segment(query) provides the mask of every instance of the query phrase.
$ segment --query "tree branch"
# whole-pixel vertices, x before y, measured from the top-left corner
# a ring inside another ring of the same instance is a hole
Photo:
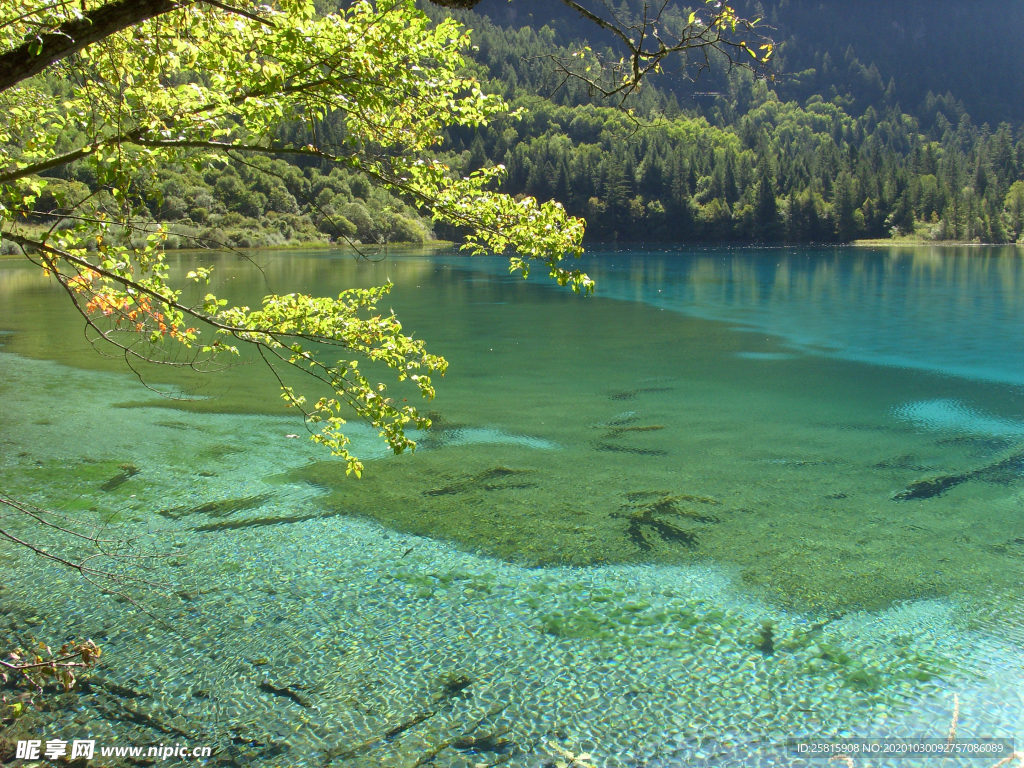
[[[468,10],[474,8],[482,0],[430,0],[433,4],[445,7]]]
[[[40,523],[42,528],[55,530],[61,535],[81,539],[92,545],[95,551],[76,560],[68,551],[68,545],[62,544],[60,548],[61,554],[55,554],[45,547],[20,537],[7,528],[0,527],[0,538],[28,550],[45,559],[78,572],[88,580],[101,579],[118,586],[136,584],[159,588],[164,585],[135,576],[126,575],[117,571],[91,565],[90,560],[103,557],[115,565],[138,561],[151,561],[159,556],[154,553],[134,555],[124,549],[135,544],[133,539],[120,540],[100,538],[98,532],[86,534],[70,529],[46,519],[45,515],[52,514],[0,494],[0,508],[8,507]]]
[[[237,7],[218,2],[215,0],[201,0],[207,4],[220,9],[226,12],[242,16],[258,23],[274,28],[276,25],[269,20]]]
[[[152,18],[191,4],[192,0],[121,0],[113,3],[102,5],[78,18],[67,21],[51,33],[43,34],[0,56],[0,92],[6,91],[21,81],[40,73],[49,66],[115,33]]]
[[[0,94],[20,82],[42,72],[49,66],[113,34],[150,19],[193,4],[196,0],[119,0],[98,7],[64,23],[51,32],[37,36],[18,47],[0,55]],[[216,0],[202,0],[208,4],[229,13],[237,14],[262,24],[273,26],[271,22],[245,10]],[[476,6],[481,0],[429,0],[434,4],[450,8],[470,9]]]
[[[615,25],[609,22],[585,8],[578,3],[571,0],[561,0],[562,3],[582,16],[600,27],[613,34],[625,43],[626,46],[632,51],[636,49],[634,42],[620,29]]]

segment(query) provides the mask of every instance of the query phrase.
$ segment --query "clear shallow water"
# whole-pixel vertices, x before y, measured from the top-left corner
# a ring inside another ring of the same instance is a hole
[[[1020,606],[1022,442],[1020,260],[1015,251],[870,252],[702,251],[684,254],[604,254],[587,260],[601,294],[587,301],[543,284],[502,275],[501,261],[405,255],[371,266],[322,253],[259,254],[265,273],[232,258],[215,262],[227,296],[252,303],[269,288],[323,292],[394,279],[393,305],[404,322],[453,363],[432,408],[437,424],[413,456],[385,458],[367,429],[352,425],[357,445],[372,462],[358,484],[302,441],[269,382],[245,365],[205,380],[154,379],[155,384],[202,394],[193,403],[162,401],[81,342],[80,327],[58,293],[27,267],[0,261],[0,379],[3,488],[86,516],[116,511],[128,527],[151,530],[176,553],[160,574],[175,587],[155,601],[172,630],[18,554],[3,552],[14,573],[0,597],[17,630],[42,636],[93,635],[108,648],[101,686],[38,727],[155,742],[179,731],[218,745],[224,762],[272,765],[410,764],[447,741],[510,729],[479,749],[447,747],[437,764],[543,762],[553,741],[609,765],[787,763],[769,744],[801,734],[943,735],[955,690],[964,699],[961,735],[1018,735],[1022,710]],[[387,743],[355,749],[420,712],[432,715]],[[111,491],[99,490],[126,461],[142,471]],[[474,681],[463,695],[447,696],[446,682],[463,675]],[[124,706],[148,713],[149,726],[125,717]],[[765,652],[765,622],[771,622],[772,653]]]

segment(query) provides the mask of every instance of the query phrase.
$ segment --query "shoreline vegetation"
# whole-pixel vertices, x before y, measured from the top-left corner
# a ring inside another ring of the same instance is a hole
[[[293,241],[278,245],[268,245],[236,248],[220,247],[203,248],[195,247],[172,249],[180,253],[194,253],[206,251],[238,251],[242,252],[261,251],[343,250],[355,252],[356,248],[352,244],[320,241]],[[365,243],[356,243],[355,245],[368,250],[415,249],[420,250],[439,250],[452,247],[459,244],[452,241],[444,240],[432,240],[424,243],[410,242],[392,242],[384,244]],[[23,258],[23,254],[15,252],[0,251],[0,261]]]
[[[350,250],[363,249],[374,251],[396,248],[441,249],[457,245],[456,241],[432,237],[430,232],[415,233],[424,236],[408,239],[391,239],[384,242],[362,241],[357,238],[343,238],[333,239],[328,235],[317,233],[294,232],[288,239],[259,237],[262,233],[255,231],[244,232],[240,235],[237,231],[208,229],[193,242],[170,229],[165,244],[165,251],[183,252],[212,250],[226,251],[326,250],[331,249]],[[0,237],[0,260],[21,258],[23,254],[17,245]],[[170,222],[150,222],[137,223],[132,240],[141,240],[154,231],[158,223],[166,227]],[[42,237],[49,228],[36,223],[22,224],[23,231],[33,237]]]
[[[672,245],[682,248],[692,247],[753,248],[783,248],[798,245],[803,247],[868,248],[921,247],[956,248],[997,248],[1004,249],[1014,247],[1024,253],[1024,243],[994,243],[955,241],[937,241],[913,237],[888,239],[862,239],[843,244],[827,243],[794,244],[790,243],[727,243],[683,242],[671,244],[658,243],[659,246]],[[271,252],[275,251],[336,250],[356,252],[356,246],[370,250],[414,249],[435,251],[457,247],[461,243],[451,240],[437,239],[424,242],[357,243],[353,244],[323,241],[291,241],[281,244],[244,247],[187,247],[172,249],[180,253],[199,253],[205,251]],[[599,249],[610,245],[643,248],[646,242],[620,244],[594,243],[588,244],[588,250]],[[24,258],[22,253],[0,249],[0,261]]]
[[[972,241],[944,240],[937,241],[919,237],[908,236],[899,238],[883,239],[864,239],[856,240],[849,244],[854,247],[887,247],[910,246],[949,247],[970,247],[989,248],[993,247],[1006,248],[1015,247],[1019,249],[1024,249],[1024,243],[1020,242],[1012,243],[995,243]]]

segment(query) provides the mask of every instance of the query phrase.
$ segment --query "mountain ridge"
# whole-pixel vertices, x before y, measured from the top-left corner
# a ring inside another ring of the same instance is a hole
[[[853,99],[844,106],[859,115],[870,105],[877,110],[898,103],[902,110],[923,120],[928,116],[929,93],[935,98],[953,97],[978,125],[988,123],[993,129],[1004,121],[1017,125],[1024,123],[1024,57],[1019,56],[1020,41],[1024,39],[1024,5],[1016,0],[986,0],[983,10],[952,0],[898,0],[849,0],[840,3],[817,0],[740,0],[733,5],[747,18],[763,17],[767,32],[781,43],[777,64],[778,82],[773,86],[782,101],[805,101],[816,94],[826,100]],[[529,26],[537,31],[546,25],[555,32],[555,43],[566,45],[583,40],[605,44],[613,42],[592,23],[561,4],[545,0],[481,0],[474,13],[506,28]],[[720,90],[728,83],[725,74],[714,71],[703,76],[696,87],[664,77],[657,79],[657,86],[674,91],[683,103],[696,91]],[[691,106],[702,109],[699,100]]]

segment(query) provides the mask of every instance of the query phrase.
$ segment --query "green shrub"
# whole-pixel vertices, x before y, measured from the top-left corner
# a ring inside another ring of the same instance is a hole
[[[357,228],[355,224],[343,215],[339,214],[328,215],[323,216],[318,225],[318,230],[323,233],[335,238],[350,238],[356,236],[357,232]]]
[[[340,211],[340,215],[349,221],[355,226],[357,236],[364,241],[369,241],[373,240],[376,233],[376,227],[374,221],[369,212],[363,204],[356,202],[344,205]]]
[[[298,213],[299,207],[293,195],[281,186],[276,186],[271,191],[267,203],[268,210],[284,213]]]
[[[422,225],[418,222],[400,215],[396,215],[393,222],[394,228],[390,240],[394,242],[402,242],[422,244],[426,241],[427,237]]]

